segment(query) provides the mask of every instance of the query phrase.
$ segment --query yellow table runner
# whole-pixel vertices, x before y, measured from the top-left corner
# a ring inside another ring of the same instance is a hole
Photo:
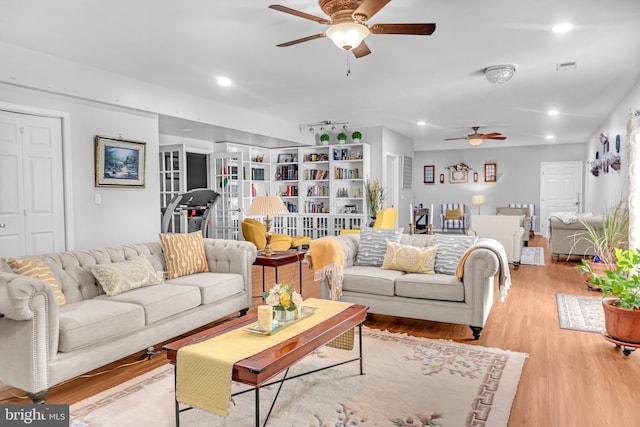
[[[240,328],[202,342],[184,347],[178,350],[177,359],[177,400],[182,403],[224,416],[228,414],[231,395],[232,367],[236,362],[254,355],[303,332],[348,308],[353,304],[341,302],[311,298],[304,301],[304,306],[314,307],[318,308],[313,315],[309,316],[273,335],[265,336],[254,334],[244,331]],[[255,326],[252,322],[248,327]]]

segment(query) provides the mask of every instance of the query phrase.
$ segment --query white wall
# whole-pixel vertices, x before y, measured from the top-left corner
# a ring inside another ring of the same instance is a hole
[[[586,207],[588,211],[601,212],[605,211],[614,205],[619,201],[627,198],[629,189],[629,169],[628,154],[629,142],[627,132],[627,124],[629,113],[640,109],[640,82],[635,86],[611,113],[608,119],[601,125],[599,130],[591,136],[587,144],[587,160],[594,160],[596,150],[602,155],[602,145],[599,137],[601,132],[608,137],[610,144],[610,150],[615,151],[615,143],[616,135],[620,135],[621,145],[620,153],[621,157],[621,167],[619,171],[615,171],[610,168],[606,174],[601,171],[597,178],[587,171],[585,181],[587,189]]]
[[[495,207],[506,206],[510,203],[534,203],[539,212],[540,200],[540,162],[585,160],[585,144],[560,144],[551,146],[502,147],[496,148],[471,148],[463,150],[423,151],[416,152],[414,160],[414,191],[413,204],[423,203],[427,208],[432,202],[434,206],[434,228],[440,228],[439,209],[441,203],[465,203],[470,213],[477,214],[477,208],[471,204],[472,194],[485,194],[486,202],[481,208],[481,214],[495,214]],[[449,184],[449,172],[444,167],[462,162],[473,168],[469,175],[469,181],[465,184]],[[484,163],[497,163],[497,183],[484,183]],[[425,165],[435,165],[435,184],[424,184],[423,175]],[[441,185],[439,180],[440,174],[445,174],[445,183]],[[478,172],[478,183],[473,182],[473,172]],[[539,217],[536,225],[540,223]]]
[[[97,248],[128,243],[158,240],[160,225],[158,162],[158,115],[78,99],[0,83],[0,102],[67,113],[69,118],[69,133],[70,151],[66,158],[71,158],[71,164],[63,166],[71,168],[72,182],[64,184],[72,191],[71,225],[73,232],[73,241],[66,243],[69,249]],[[123,138],[146,142],[146,187],[142,189],[98,188],[94,187],[94,139],[96,135]],[[101,194],[101,205],[94,204],[95,194]]]

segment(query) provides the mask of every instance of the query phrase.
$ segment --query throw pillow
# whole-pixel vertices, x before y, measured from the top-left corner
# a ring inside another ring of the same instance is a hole
[[[387,241],[387,251],[381,268],[386,269],[404,271],[410,273],[435,274],[434,270],[435,258],[438,246],[420,247],[399,244]]]
[[[462,218],[462,214],[461,209],[457,208],[459,209],[446,209],[445,212],[445,220],[459,220]]]
[[[451,235],[442,235],[438,234],[433,237],[431,245],[438,246],[435,261],[435,273],[455,275],[456,271],[459,262],[461,258],[468,249],[475,244],[477,237],[473,236]]]
[[[382,265],[386,252],[386,245],[388,241],[399,243],[402,233],[403,228],[395,229],[383,229],[361,228],[359,247],[355,263],[355,265],[362,266],[374,266],[379,267]]]
[[[62,306],[66,304],[66,299],[60,288],[53,272],[47,264],[42,260],[36,257],[26,257],[24,258],[6,258],[5,261],[10,267],[14,273],[31,277],[41,280],[50,285],[53,289],[57,299],[58,305]]]
[[[160,238],[167,268],[167,278],[170,279],[201,272],[209,272],[209,268],[205,253],[203,236],[201,232],[196,232],[181,234],[160,234]]]
[[[150,263],[143,254],[133,260],[113,263],[109,263],[93,265],[88,267],[104,291],[109,296],[113,296],[134,289],[146,286],[161,284],[164,282],[157,274]]]

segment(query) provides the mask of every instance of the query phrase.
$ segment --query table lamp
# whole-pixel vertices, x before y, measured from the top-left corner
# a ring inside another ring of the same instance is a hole
[[[476,206],[478,209],[478,214],[480,214],[480,208],[485,202],[485,196],[483,195],[473,195],[472,198],[472,204]]]
[[[288,214],[289,212],[279,196],[270,196],[259,196],[255,197],[246,214],[248,216],[266,216],[264,221],[266,232],[265,230],[266,245],[263,254],[266,256],[272,256],[273,252],[270,245],[271,239],[271,220],[270,216],[284,214]]]

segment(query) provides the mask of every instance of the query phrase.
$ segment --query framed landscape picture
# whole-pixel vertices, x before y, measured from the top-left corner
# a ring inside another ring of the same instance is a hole
[[[137,141],[118,139],[101,136],[95,136],[95,187],[145,187],[145,159],[146,143]]]
[[[435,182],[435,166],[433,165],[425,165],[424,168],[424,183],[427,184],[434,184]]]

